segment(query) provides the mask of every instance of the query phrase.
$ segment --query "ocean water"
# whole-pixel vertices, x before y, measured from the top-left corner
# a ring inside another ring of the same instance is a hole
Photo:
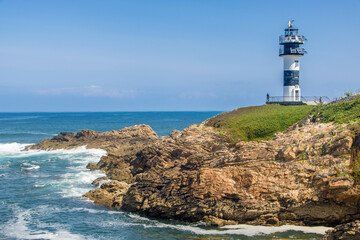
[[[137,124],[148,124],[161,136],[167,135],[174,129],[181,130],[189,125],[202,122],[220,112],[149,112],[139,113],[133,112],[121,113],[0,113],[0,239],[152,239],[305,239],[321,239],[324,232],[329,228],[321,227],[301,227],[291,226],[269,227],[242,225],[220,227],[207,227],[200,223],[192,224],[183,222],[150,218],[134,213],[112,210],[98,206],[81,196],[95,187],[90,184],[96,178],[105,175],[100,172],[91,172],[85,168],[90,161],[96,163],[105,152],[99,149],[86,149],[85,147],[69,150],[41,151],[37,150],[23,151],[28,144],[34,143],[53,136],[62,131],[79,131],[83,129],[89,129],[99,131],[107,131]]]

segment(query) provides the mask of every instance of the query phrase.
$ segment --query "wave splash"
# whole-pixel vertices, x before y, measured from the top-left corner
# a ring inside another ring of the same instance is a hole
[[[70,227],[62,224],[56,224],[56,226],[49,224],[43,223],[33,219],[31,215],[32,211],[31,210],[17,209],[15,215],[15,217],[8,222],[0,231],[3,235],[9,238],[22,239],[41,239],[64,240],[70,239],[77,240],[81,240],[86,239],[81,235],[72,233],[66,229]],[[36,225],[41,226],[42,230],[31,230],[28,225],[32,224],[36,221]],[[51,229],[55,229],[53,233],[48,230],[47,229]]]
[[[0,155],[14,153],[12,154],[18,153],[24,150],[26,146],[30,145],[32,144],[24,144],[13,142],[15,143],[1,143],[0,146]]]
[[[88,153],[94,156],[95,157],[100,157],[106,154],[106,151],[102,149],[89,149],[85,146],[78,147],[73,149],[68,149],[46,150],[26,150],[24,149],[28,146],[33,144],[31,143],[18,143],[15,142],[11,143],[0,143],[0,155],[5,154],[16,154],[20,153],[28,155],[39,154],[62,154],[67,155],[71,154]]]
[[[169,224],[160,222],[155,220],[151,220],[145,217],[134,214],[129,214],[129,216],[139,223],[136,224],[139,225],[141,221],[144,228],[168,228],[185,232],[191,232],[197,235],[242,235],[250,237],[277,233],[289,231],[295,231],[312,234],[316,234],[323,235],[328,230],[332,229],[332,228],[320,226],[316,227],[297,226],[293,225],[271,226],[261,226],[241,224],[239,225],[232,225],[221,227],[217,229],[207,229],[200,226],[193,225],[177,224]]]

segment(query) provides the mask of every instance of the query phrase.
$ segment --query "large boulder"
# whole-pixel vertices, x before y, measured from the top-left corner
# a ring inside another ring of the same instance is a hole
[[[86,197],[95,202],[96,204],[112,208],[119,209],[122,207],[122,203],[123,197],[126,193],[130,186],[129,184],[115,180],[105,183],[103,183],[99,189],[89,191],[89,192],[84,195]]]

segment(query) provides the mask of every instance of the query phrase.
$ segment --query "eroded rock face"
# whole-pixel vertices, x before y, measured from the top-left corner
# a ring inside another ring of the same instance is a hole
[[[176,132],[139,152],[134,160],[130,162],[135,181],[123,199],[123,208],[130,211],[140,211],[152,216],[174,218],[191,221],[203,220],[214,225],[214,221],[208,219],[220,219],[241,223],[271,225],[286,224],[323,225],[332,226],[358,218],[360,214],[358,209],[360,188],[354,185],[350,164],[350,148],[352,143],[351,132],[345,129],[339,130],[337,126],[330,124],[313,123],[307,120],[276,136],[272,141],[240,142],[233,148],[229,148],[214,130],[203,126],[192,126],[181,132]]]
[[[86,197],[93,201],[97,204],[100,205],[117,209],[120,209],[122,206],[123,197],[126,193],[130,186],[130,185],[125,182],[121,182],[116,180],[112,180],[114,181],[103,183],[99,189],[89,191],[89,192],[84,195]]]
[[[85,143],[89,146],[103,147],[108,151],[108,156],[104,156],[97,165],[90,164],[88,168],[104,170],[112,181],[101,185],[99,189],[91,191],[85,195],[97,204],[118,209],[141,212],[151,216],[192,221],[203,221],[210,225],[218,225],[242,223],[268,225],[294,224],[301,225],[321,225],[332,226],[360,219],[360,186],[354,181],[350,147],[354,146],[352,132],[345,126],[310,122],[309,118],[281,133],[276,134],[275,138],[269,141],[239,142],[233,147],[229,147],[226,137],[220,134],[214,129],[203,124],[191,126],[182,131],[173,131],[169,137],[158,138],[148,126],[133,127],[129,133],[122,135],[122,131],[127,132],[130,128],[97,136],[92,131],[79,134],[62,134],[57,138],[38,144],[37,148],[48,148],[51,144],[67,148],[75,144]],[[101,146],[96,145],[101,138]],[[137,129],[142,133],[136,135]]]

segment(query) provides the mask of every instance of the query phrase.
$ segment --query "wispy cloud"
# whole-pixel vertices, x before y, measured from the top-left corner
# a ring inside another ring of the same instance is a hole
[[[105,88],[95,85],[89,85],[91,86],[80,87],[62,88],[44,89],[38,90],[37,89],[36,94],[40,95],[55,96],[61,96],[65,95],[70,96],[97,97],[121,98],[135,98],[137,93],[136,90],[130,89]]]
[[[185,99],[216,99],[217,97],[217,95],[212,92],[208,92],[192,91],[188,91],[180,93],[180,98]]]

